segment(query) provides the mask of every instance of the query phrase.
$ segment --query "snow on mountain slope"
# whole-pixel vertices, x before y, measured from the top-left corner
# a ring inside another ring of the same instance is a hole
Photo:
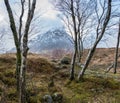
[[[35,53],[39,53],[45,51],[53,50],[57,49],[70,50],[70,51],[73,50],[73,45],[71,41],[72,41],[72,38],[63,30],[56,29],[54,30],[50,30],[45,33],[42,34],[37,36],[37,37],[31,40],[30,39],[29,45],[30,51]]]

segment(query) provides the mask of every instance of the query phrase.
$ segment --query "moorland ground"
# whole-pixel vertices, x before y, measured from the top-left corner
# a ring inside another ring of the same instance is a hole
[[[102,49],[97,49],[93,58],[86,72],[83,80],[81,81],[76,80],[72,81],[69,81],[69,77],[70,63],[65,63],[60,61],[64,58],[63,57],[54,59],[47,57],[43,55],[35,54],[30,53],[28,56],[28,62],[26,78],[27,86],[26,84],[27,94],[26,92],[27,98],[27,102],[30,103],[42,103],[42,98],[46,95],[53,95],[54,93],[58,93],[62,95],[63,99],[61,103],[120,103],[120,60],[119,58],[118,63],[117,74],[113,74],[112,69],[109,73],[105,73],[106,68],[113,62],[114,58],[114,48],[107,49],[101,48]],[[0,101],[4,102],[5,103],[17,103],[18,99],[17,97],[16,86],[15,71],[16,61],[15,54],[1,54],[0,57]],[[81,68],[80,67],[76,65],[75,68],[75,73],[76,79],[77,75]],[[84,55],[82,59],[82,61],[84,61],[88,50],[85,50]],[[70,55],[68,57],[70,60]],[[58,103],[60,102],[55,102]]]

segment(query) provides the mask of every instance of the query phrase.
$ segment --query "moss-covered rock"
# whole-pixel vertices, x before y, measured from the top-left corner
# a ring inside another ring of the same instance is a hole
[[[42,102],[43,103],[53,103],[53,100],[51,95],[45,95],[44,97],[43,95]]]
[[[60,62],[62,64],[70,64],[71,63],[71,59],[68,57],[63,57]]]

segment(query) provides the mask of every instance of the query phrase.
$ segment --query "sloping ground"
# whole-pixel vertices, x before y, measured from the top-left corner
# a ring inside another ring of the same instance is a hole
[[[95,52],[95,54],[92,59],[90,63],[89,68],[92,69],[98,70],[101,69],[105,70],[114,62],[115,48],[108,48],[110,49],[106,48],[97,48]],[[83,64],[86,58],[86,56],[88,52],[88,50],[85,50],[83,58],[82,59]],[[118,66],[117,70],[119,73],[120,69],[120,58],[118,58]]]
[[[30,103],[43,103],[42,100],[43,96],[47,94],[52,95],[55,93],[59,93],[63,95],[63,101],[61,102],[54,102],[57,103],[120,103],[120,75],[119,73],[115,74],[111,73],[105,74],[102,68],[107,63],[112,62],[114,53],[113,55],[113,49],[107,50],[109,49],[97,49],[96,53],[93,59],[94,61],[91,62],[90,67],[91,69],[86,70],[85,78],[80,82],[79,83],[76,79],[72,82],[68,80],[69,76],[69,71],[70,65],[68,64],[61,64],[59,60],[58,61],[54,60],[48,60],[44,58],[41,58],[41,56],[35,54],[31,54],[28,56],[28,60],[27,77],[26,75],[27,81],[27,102]],[[18,103],[17,100],[18,99],[16,94],[15,83],[16,85],[15,74],[15,55],[13,54],[7,54],[5,55],[0,55],[0,102],[3,103]],[[96,69],[96,66],[100,64],[98,63],[102,63],[103,64]],[[80,68],[76,66],[76,70],[80,69]],[[102,58],[101,62],[97,59]],[[93,67],[95,68],[93,70],[92,66]],[[77,72],[76,75],[77,77]]]

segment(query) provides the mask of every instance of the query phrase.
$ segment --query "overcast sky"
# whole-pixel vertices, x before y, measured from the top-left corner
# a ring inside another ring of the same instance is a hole
[[[54,10],[54,9],[53,5],[48,1],[50,0],[37,0],[36,11],[41,11],[39,12],[43,15],[40,17],[44,17],[43,18],[48,20],[52,20],[52,23],[54,19],[55,21],[56,22],[60,23],[59,22],[59,20],[58,19],[57,17],[58,11]],[[5,9],[6,9],[3,1],[5,0],[0,0],[0,22],[5,20],[7,15],[7,13]],[[11,4],[12,6],[13,4],[12,8],[15,9],[17,9],[20,10],[16,7],[19,5],[15,2],[19,0],[9,0]],[[58,21],[57,21],[56,20],[58,20]]]
[[[36,15],[41,15],[40,18],[40,22],[41,22],[40,26],[42,26],[42,30],[41,33],[44,32],[45,32],[51,29],[58,28],[62,27],[64,25],[60,22],[62,21],[57,17],[58,13],[59,12],[55,10],[53,6],[49,1],[50,0],[37,0],[36,7]],[[1,30],[3,26],[4,27],[8,29],[9,29],[9,21],[8,16],[5,5],[4,4],[4,0],[0,0],[0,28]],[[11,40],[12,36],[10,34],[8,38],[8,35],[7,35],[3,38],[5,39],[4,41],[6,45],[7,48],[10,49],[11,49],[12,46],[13,48],[14,43],[12,39]],[[18,3],[15,3],[21,0],[9,0],[11,5],[13,11],[14,9],[15,13],[17,10],[17,13],[20,13],[20,9],[19,8]],[[3,44],[0,43],[0,47],[2,45],[3,47]],[[9,38],[11,39],[8,39]]]
[[[41,14],[40,18],[41,22],[40,27],[42,24],[42,28],[43,27],[41,32],[42,32],[55,28],[59,28],[63,26],[63,25],[61,21],[57,16],[59,13],[60,12],[56,11],[52,4],[48,1],[50,0],[37,0],[36,10],[36,14],[40,13]],[[9,29],[10,32],[9,24],[9,21],[7,12],[4,4],[4,0],[0,0],[0,30],[3,27]],[[11,40],[12,35],[13,34],[9,35],[10,37],[10,39],[7,38],[9,38],[6,34],[4,41],[4,42],[6,46],[6,47],[10,49],[12,45],[13,46],[14,44],[12,38]],[[19,0],[9,0],[12,8],[13,10],[17,11],[18,14],[20,11],[18,4],[18,3],[15,2],[18,1],[16,2],[21,1]],[[108,45],[115,46],[115,44],[116,42],[111,43],[111,41],[115,41],[115,39],[111,37],[111,39],[108,43]],[[101,43],[100,45],[102,47],[103,45],[103,47],[106,45]],[[2,45],[3,47],[3,44],[0,43],[0,47]],[[120,1],[118,0],[118,3],[120,3]],[[11,33],[9,32],[8,32],[9,34]]]

